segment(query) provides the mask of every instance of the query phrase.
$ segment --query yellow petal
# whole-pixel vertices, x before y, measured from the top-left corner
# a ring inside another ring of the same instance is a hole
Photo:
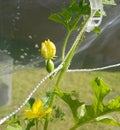
[[[51,107],[50,109],[49,107],[45,112],[42,104],[42,101],[40,100],[36,100],[38,101],[35,101],[32,107],[32,110],[25,110],[24,115],[25,113],[26,118],[31,119],[36,118],[40,118],[44,117],[52,111]]]
[[[53,109],[49,108],[44,112],[47,114],[49,114],[52,110]]]
[[[55,57],[56,52],[56,48],[53,42],[52,43],[49,39],[46,41],[42,42],[41,49],[41,53],[43,57],[47,59],[51,59]]]
[[[37,114],[36,116],[31,110],[27,110],[23,113],[25,114],[26,118],[31,119],[36,118]]]
[[[42,101],[40,100],[38,100],[36,101],[35,102],[33,105],[32,108],[33,113],[38,114],[43,111]]]

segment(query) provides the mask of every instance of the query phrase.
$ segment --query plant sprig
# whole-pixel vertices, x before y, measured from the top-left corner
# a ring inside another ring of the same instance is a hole
[[[24,119],[28,121],[27,122],[26,130],[30,130],[35,124],[36,126],[36,130],[38,130],[38,123],[39,121],[44,122],[44,130],[47,130],[50,119],[52,108],[54,105],[54,103],[56,96],[63,100],[70,108],[73,116],[74,122],[74,126],[69,130],[74,130],[82,125],[83,125],[89,122],[99,122],[111,124],[111,125],[120,126],[120,123],[118,122],[114,119],[107,115],[108,114],[112,112],[119,112],[120,110],[120,96],[111,100],[106,104],[104,104],[104,98],[108,95],[111,90],[107,84],[103,82],[100,78],[95,78],[92,82],[92,86],[94,94],[93,95],[94,99],[92,103],[93,104],[88,105],[84,102],[78,100],[80,99],[72,99],[73,92],[65,92],[60,89],[60,84],[62,80],[64,74],[67,70],[69,67],[73,57],[77,49],[80,45],[84,39],[86,26],[90,18],[91,10],[90,4],[88,0],[71,0],[71,1],[68,7],[64,8],[61,9],[60,12],[52,14],[49,18],[51,20],[58,23],[62,24],[67,30],[66,36],[63,44],[62,53],[62,68],[54,78],[57,78],[54,88],[54,89],[51,93],[47,93],[46,97],[42,101],[38,100],[36,103],[34,99],[30,100],[27,105],[29,109],[29,110],[26,111],[27,117],[30,117],[30,119]],[[53,62],[50,61],[55,57],[56,49],[53,43],[49,40],[44,42],[43,41],[41,51],[43,55],[47,60],[46,64],[46,68],[49,73],[54,70],[54,66]],[[76,29],[78,33],[69,51],[66,54],[66,46],[69,44],[68,41],[73,31],[76,31]],[[22,128],[20,122],[18,122],[13,126],[8,125],[6,129],[7,130],[19,129],[22,130]],[[62,119],[64,115],[60,108],[56,108],[54,112],[57,112],[55,116]],[[103,4],[113,5],[117,5],[116,4],[114,0],[102,0]],[[98,27],[94,28],[94,33],[95,31],[98,35],[100,33],[100,29],[101,28]],[[100,15],[99,11],[94,15],[98,16]],[[20,121],[16,118],[14,118],[15,121]],[[47,110],[46,108],[51,108]],[[49,112],[48,114],[48,110],[50,110]],[[79,114],[78,110],[80,110]],[[43,101],[43,106],[42,104]]]

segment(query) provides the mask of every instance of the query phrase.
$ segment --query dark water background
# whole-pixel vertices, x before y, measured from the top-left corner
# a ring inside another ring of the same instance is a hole
[[[59,57],[61,54],[61,50],[62,44],[65,34],[65,29],[64,27],[49,20],[48,21],[48,17],[51,13],[59,11],[60,8],[68,5],[69,1],[61,0],[58,1],[54,0],[25,0],[27,1],[21,0],[0,0],[0,52],[4,52],[11,56],[14,60],[14,63],[18,65],[21,64],[23,65],[30,64],[42,65],[42,60],[38,48],[35,48],[35,44],[41,45],[39,44],[46,39],[50,38],[56,45],[58,49],[57,52],[58,60],[57,58],[58,63],[60,61]],[[71,68],[85,68],[98,67],[118,63],[120,62],[120,50],[119,52],[120,44],[120,1],[117,0],[117,6],[112,6],[106,7],[107,12],[108,16],[104,18],[101,27],[103,32],[98,36],[93,33],[88,34],[88,37],[87,37],[75,56],[71,65]],[[70,39],[68,48],[69,48],[76,34],[75,32]]]

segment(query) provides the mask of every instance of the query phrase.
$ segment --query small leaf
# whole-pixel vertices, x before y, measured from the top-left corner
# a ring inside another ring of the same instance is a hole
[[[101,29],[99,27],[95,27],[94,30],[94,31],[96,34],[100,34],[101,33]]]
[[[53,94],[52,92],[46,92],[46,96],[42,98],[42,100],[44,108],[48,108]]]
[[[92,87],[94,91],[94,101],[93,106],[94,110],[97,115],[101,112],[103,111],[104,107],[103,100],[104,98],[111,90],[108,85],[104,83],[101,79],[97,77],[98,78],[94,78],[96,79],[92,81]]]
[[[8,125],[6,129],[4,130],[23,130],[21,126],[17,125],[13,126]]]
[[[65,116],[65,112],[63,112],[61,108],[58,106],[59,107],[55,106],[54,106],[53,110],[54,108],[54,114],[55,112],[54,117],[54,118],[62,120],[64,120]]]
[[[109,101],[108,106],[107,104],[108,109],[113,110],[119,110],[120,112],[120,96],[118,96],[118,97]]]
[[[49,18],[51,20],[57,23],[61,23],[61,24],[65,25],[65,23],[63,19],[60,15],[55,13],[55,14],[50,15]]]
[[[30,98],[26,105],[28,109],[31,109],[33,104],[35,101],[35,99],[34,98]]]
[[[73,0],[68,9],[71,13],[72,11],[72,14],[78,13],[80,8],[79,9],[79,4],[75,2],[77,1]]]
[[[114,126],[120,126],[120,123],[119,123],[114,119],[110,116],[102,116],[95,119],[97,120],[95,121],[107,124],[110,124]]]
[[[111,5],[116,5],[116,4],[115,0],[102,0],[103,5],[104,4]]]

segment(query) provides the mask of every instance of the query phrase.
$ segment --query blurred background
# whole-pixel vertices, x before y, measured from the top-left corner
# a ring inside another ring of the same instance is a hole
[[[65,36],[65,31],[66,31],[64,27],[49,20],[48,21],[48,16],[52,13],[59,11],[60,8],[67,6],[70,1],[68,0],[58,0],[60,1],[52,0],[25,0],[27,1],[21,0],[12,0],[8,1],[1,0],[0,9],[0,51],[5,53],[13,58],[15,64],[22,64],[20,65],[28,64],[32,64],[40,61],[41,63],[39,50],[35,48],[36,43],[40,47],[41,42],[48,38],[52,40],[56,45],[58,49],[57,52],[58,60],[60,60],[59,57],[61,54],[61,45]],[[87,68],[94,67],[98,67],[118,63],[120,62],[120,56],[119,58],[120,53],[119,49],[120,45],[119,43],[120,39],[120,1],[116,0],[117,6],[106,6],[105,9],[107,12],[107,17],[104,17],[101,26],[102,31],[100,35],[97,35],[93,33],[89,33],[82,45],[79,49],[72,63],[71,67],[78,68],[89,67]],[[74,38],[75,34],[74,33],[70,40],[70,46]]]

